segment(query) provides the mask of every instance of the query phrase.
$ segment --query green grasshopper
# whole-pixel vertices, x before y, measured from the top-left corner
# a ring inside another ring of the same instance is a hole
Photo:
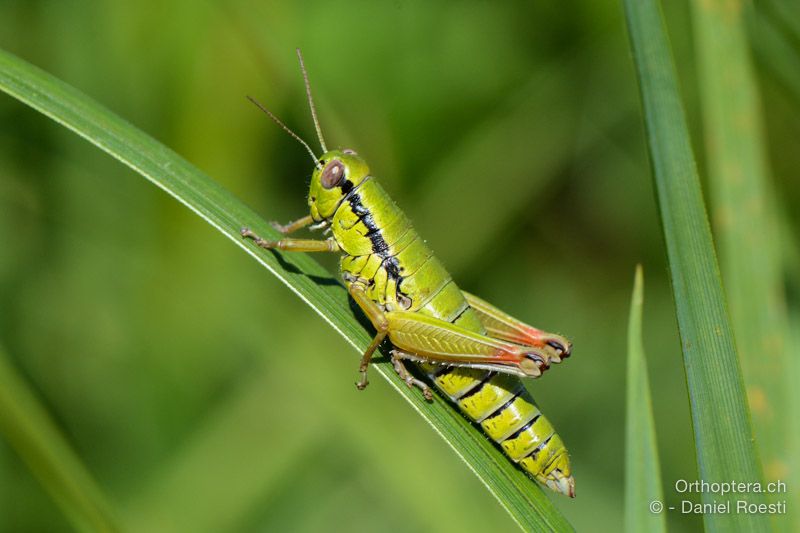
[[[352,150],[328,150],[323,139],[301,53],[297,50],[311,113],[323,153],[317,158],[310,146],[257,101],[249,99],[306,148],[315,163],[308,198],[310,214],[286,225],[273,224],[284,236],[306,227],[325,230],[331,237],[322,240],[286,238],[275,241],[263,239],[245,227],[240,234],[262,248],[298,252],[328,252],[341,254],[341,275],[350,295],[373,325],[377,333],[360,360],[358,390],[368,386],[367,371],[374,352],[389,337],[393,367],[409,387],[419,387],[427,401],[433,399],[430,387],[407,369],[405,361],[415,362],[436,388],[499,445],[506,455],[536,480],[555,491],[574,497],[574,481],[566,448],[549,421],[541,413],[519,377],[537,378],[552,364],[570,356],[571,343],[563,337],[536,329],[514,318],[477,297],[461,290],[417,233],[406,216],[372,176],[365,161]]]

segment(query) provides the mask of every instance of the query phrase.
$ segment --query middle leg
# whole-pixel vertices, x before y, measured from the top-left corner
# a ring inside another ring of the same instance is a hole
[[[392,356],[391,360],[395,370],[401,379],[403,379],[409,388],[417,387],[421,390],[424,397],[427,401],[432,401],[433,397],[430,387],[424,382],[412,376],[405,366],[403,359],[407,358],[408,355],[399,350],[392,350]]]

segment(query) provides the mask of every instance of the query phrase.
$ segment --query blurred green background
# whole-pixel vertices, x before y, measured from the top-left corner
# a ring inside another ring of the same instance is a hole
[[[636,84],[620,5],[586,0],[550,6],[518,2],[180,2],[5,1],[0,4],[0,46],[74,85],[179,153],[271,220],[286,221],[303,215],[311,165],[303,149],[245,100],[247,93],[258,98],[311,143],[314,137],[294,49],[303,49],[328,145],[357,149],[462,286],[540,327],[566,334],[575,342],[574,357],[529,386],[571,450],[579,497],[553,499],[577,529],[618,531],[622,526],[625,350],[627,317],[634,267],[640,261],[645,269],[644,330],[667,503],[680,497],[671,489],[676,479],[696,479],[693,442],[681,356],[642,128]],[[361,394],[354,388],[358,356],[333,330],[261,267],[178,203],[92,146],[9,97],[1,96],[0,109],[0,340],[116,507],[124,523],[138,531],[449,531],[514,530],[514,522],[443,441],[380,379]],[[756,58],[776,189],[795,231],[800,203],[798,84],[770,53],[757,46]],[[11,449],[0,440],[0,531],[69,531],[66,520]],[[683,1],[664,4],[702,174],[702,141],[689,10]],[[671,530],[694,530],[700,518],[669,514]],[[778,33],[766,11],[755,32]]]

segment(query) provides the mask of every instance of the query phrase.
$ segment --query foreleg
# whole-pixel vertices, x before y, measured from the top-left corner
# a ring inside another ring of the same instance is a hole
[[[252,239],[257,246],[267,249],[275,249],[283,251],[312,252],[336,252],[340,251],[338,243],[332,238],[323,240],[301,239],[295,239],[291,238],[276,240],[265,240],[247,228],[243,228],[240,233],[242,237]]]
[[[310,214],[306,216],[301,218],[284,225],[280,224],[276,222],[271,222],[272,227],[281,233],[285,235],[292,233],[298,230],[308,226],[314,222]]]

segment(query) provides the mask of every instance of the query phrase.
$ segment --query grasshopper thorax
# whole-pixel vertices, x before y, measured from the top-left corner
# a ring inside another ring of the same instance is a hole
[[[365,180],[369,174],[369,169],[365,161],[352,150],[331,150],[324,153],[319,159],[319,164],[313,172],[309,191],[308,202],[312,218],[316,223],[331,218],[342,201],[351,191]]]

